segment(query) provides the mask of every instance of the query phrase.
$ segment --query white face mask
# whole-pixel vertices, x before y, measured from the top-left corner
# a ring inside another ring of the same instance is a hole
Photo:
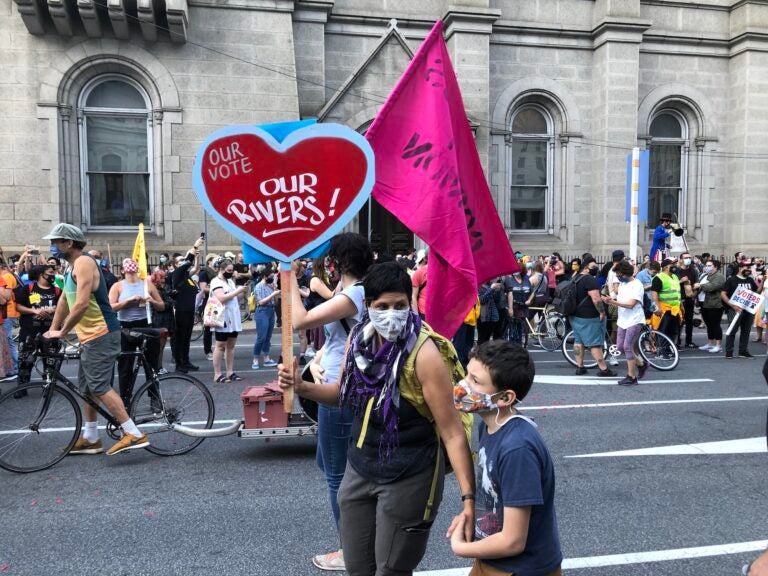
[[[379,311],[372,308],[368,308],[368,313],[371,321],[377,333],[383,338],[391,342],[396,341],[406,324],[410,313],[410,309],[399,310],[391,309]]]
[[[689,266],[691,264],[692,260],[689,258],[687,258],[683,260],[683,264],[686,266]]]

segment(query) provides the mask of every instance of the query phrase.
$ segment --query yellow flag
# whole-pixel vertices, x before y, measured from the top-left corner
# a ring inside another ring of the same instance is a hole
[[[139,225],[137,237],[134,245],[132,259],[138,264],[138,277],[143,280],[147,278],[147,267],[146,250],[144,234],[144,226],[142,222]]]

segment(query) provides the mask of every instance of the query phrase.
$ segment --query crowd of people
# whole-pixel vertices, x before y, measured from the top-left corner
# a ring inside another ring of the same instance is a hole
[[[291,320],[300,337],[300,354],[293,366],[278,365],[279,384],[319,403],[317,461],[327,484],[330,511],[339,535],[339,549],[311,557],[315,567],[359,576],[412,574],[425,553],[433,522],[441,505],[446,469],[452,469],[462,494],[447,534],[455,555],[475,559],[470,576],[510,574],[560,575],[562,555],[554,505],[555,477],[553,461],[535,423],[517,410],[534,383],[535,365],[525,348],[507,339],[505,327],[512,320],[571,292],[574,304],[567,318],[575,334],[578,374],[584,374],[583,359],[588,350],[598,363],[598,376],[616,376],[601,355],[604,338],[612,338],[627,360],[627,375],[619,384],[636,385],[646,368],[637,352],[637,338],[650,310],[652,323],[682,347],[722,352],[722,312],[729,307],[740,335],[738,355],[750,359],[747,343],[753,324],[761,341],[768,336],[765,307],[753,316],[729,301],[736,289],[766,290],[764,261],[737,254],[725,272],[709,254],[634,263],[619,249],[602,268],[589,252],[565,262],[558,253],[532,258],[517,252],[520,272],[486,282],[478,290],[476,303],[451,341],[433,331],[425,321],[429,251],[391,257],[374,253],[365,237],[346,232],[331,239],[328,257],[294,262],[290,277]],[[86,392],[99,400],[120,421],[124,436],[106,452],[112,454],[149,445],[149,438],[138,430],[125,409],[131,402],[130,367],[119,354],[133,345],[121,335],[121,328],[163,328],[170,338],[175,371],[199,371],[190,361],[189,346],[196,315],[212,297],[223,305],[222,322],[204,335],[205,356],[213,363],[214,384],[241,381],[234,369],[235,342],[243,328],[239,300],[250,299],[256,328],[252,370],[275,366],[269,345],[283,294],[275,263],[245,265],[241,254],[209,254],[201,261],[202,237],[184,254],[162,254],[147,283],[138,278],[138,263],[128,258],[121,261],[120,278],[113,277],[100,251],[85,252],[85,235],[75,226],[60,224],[49,233],[51,257],[46,259],[30,246],[11,267],[0,256],[0,301],[5,334],[0,349],[0,377],[22,384],[29,380],[28,344],[38,334],[61,339],[74,329],[82,349],[78,380]],[[94,410],[85,405],[85,429],[72,454],[97,454],[103,452]],[[473,464],[468,434],[474,413],[481,419],[477,458]],[[163,336],[147,349],[151,367],[162,372]],[[707,343],[699,346],[692,340],[697,307],[707,328]],[[734,357],[735,331],[725,341],[725,358]],[[20,319],[20,351],[14,347],[13,318]],[[111,387],[115,362],[118,366],[118,393]]]

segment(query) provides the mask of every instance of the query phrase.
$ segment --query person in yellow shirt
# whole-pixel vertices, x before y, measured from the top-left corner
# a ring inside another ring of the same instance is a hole
[[[653,278],[651,286],[651,295],[656,305],[656,310],[652,319],[652,326],[670,338],[672,342],[677,342],[682,317],[681,306],[681,295],[679,278],[675,274],[677,260],[666,258],[661,262],[661,272]]]
[[[478,297],[470,310],[455,334],[451,340],[455,348],[460,362],[465,369],[469,361],[469,355],[474,345],[475,339],[475,330],[480,314],[480,302]]]

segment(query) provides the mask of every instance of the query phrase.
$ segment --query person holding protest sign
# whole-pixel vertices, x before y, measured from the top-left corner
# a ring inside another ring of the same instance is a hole
[[[725,305],[730,308],[729,317],[730,324],[726,339],[725,356],[728,360],[733,358],[734,347],[736,332],[740,331],[738,357],[743,358],[754,358],[748,350],[750,331],[754,321],[754,314],[745,309],[732,299],[737,290],[744,289],[753,292],[757,292],[757,285],[751,276],[752,262],[750,258],[739,261],[739,267],[735,275],[727,279],[721,292],[721,298]]]
[[[373,254],[367,239],[357,233],[342,233],[332,238],[328,256],[334,268],[340,272],[341,278],[333,297],[307,311],[303,305],[296,275],[292,273],[290,291],[292,318],[295,330],[304,330],[325,325],[326,341],[308,366],[315,382],[338,392],[341,365],[344,359],[346,343],[351,330],[363,317],[365,309],[362,279],[373,263]],[[338,491],[344,476],[347,459],[347,447],[351,432],[352,412],[333,401],[319,407],[318,414],[318,430],[317,463],[325,475],[333,515],[338,529],[340,514],[338,500]],[[312,557],[314,565],[325,570],[343,570],[345,565],[344,553],[340,550]],[[297,266],[294,262],[294,272]]]
[[[282,388],[293,386],[298,394],[328,405],[339,404],[351,414],[352,437],[345,443],[348,459],[338,498],[341,512],[341,536],[346,570],[352,576],[404,576],[412,574],[425,553],[430,531],[442,498],[445,462],[441,445],[445,448],[460,488],[464,538],[471,540],[473,534],[475,489],[472,460],[463,423],[454,407],[452,375],[439,346],[451,347],[449,342],[430,330],[410,307],[412,285],[406,272],[396,262],[374,266],[363,281],[367,312],[351,331],[342,358],[343,369],[337,382],[328,384],[301,381],[297,366],[279,366],[279,378]],[[332,304],[337,297],[313,310]]]

